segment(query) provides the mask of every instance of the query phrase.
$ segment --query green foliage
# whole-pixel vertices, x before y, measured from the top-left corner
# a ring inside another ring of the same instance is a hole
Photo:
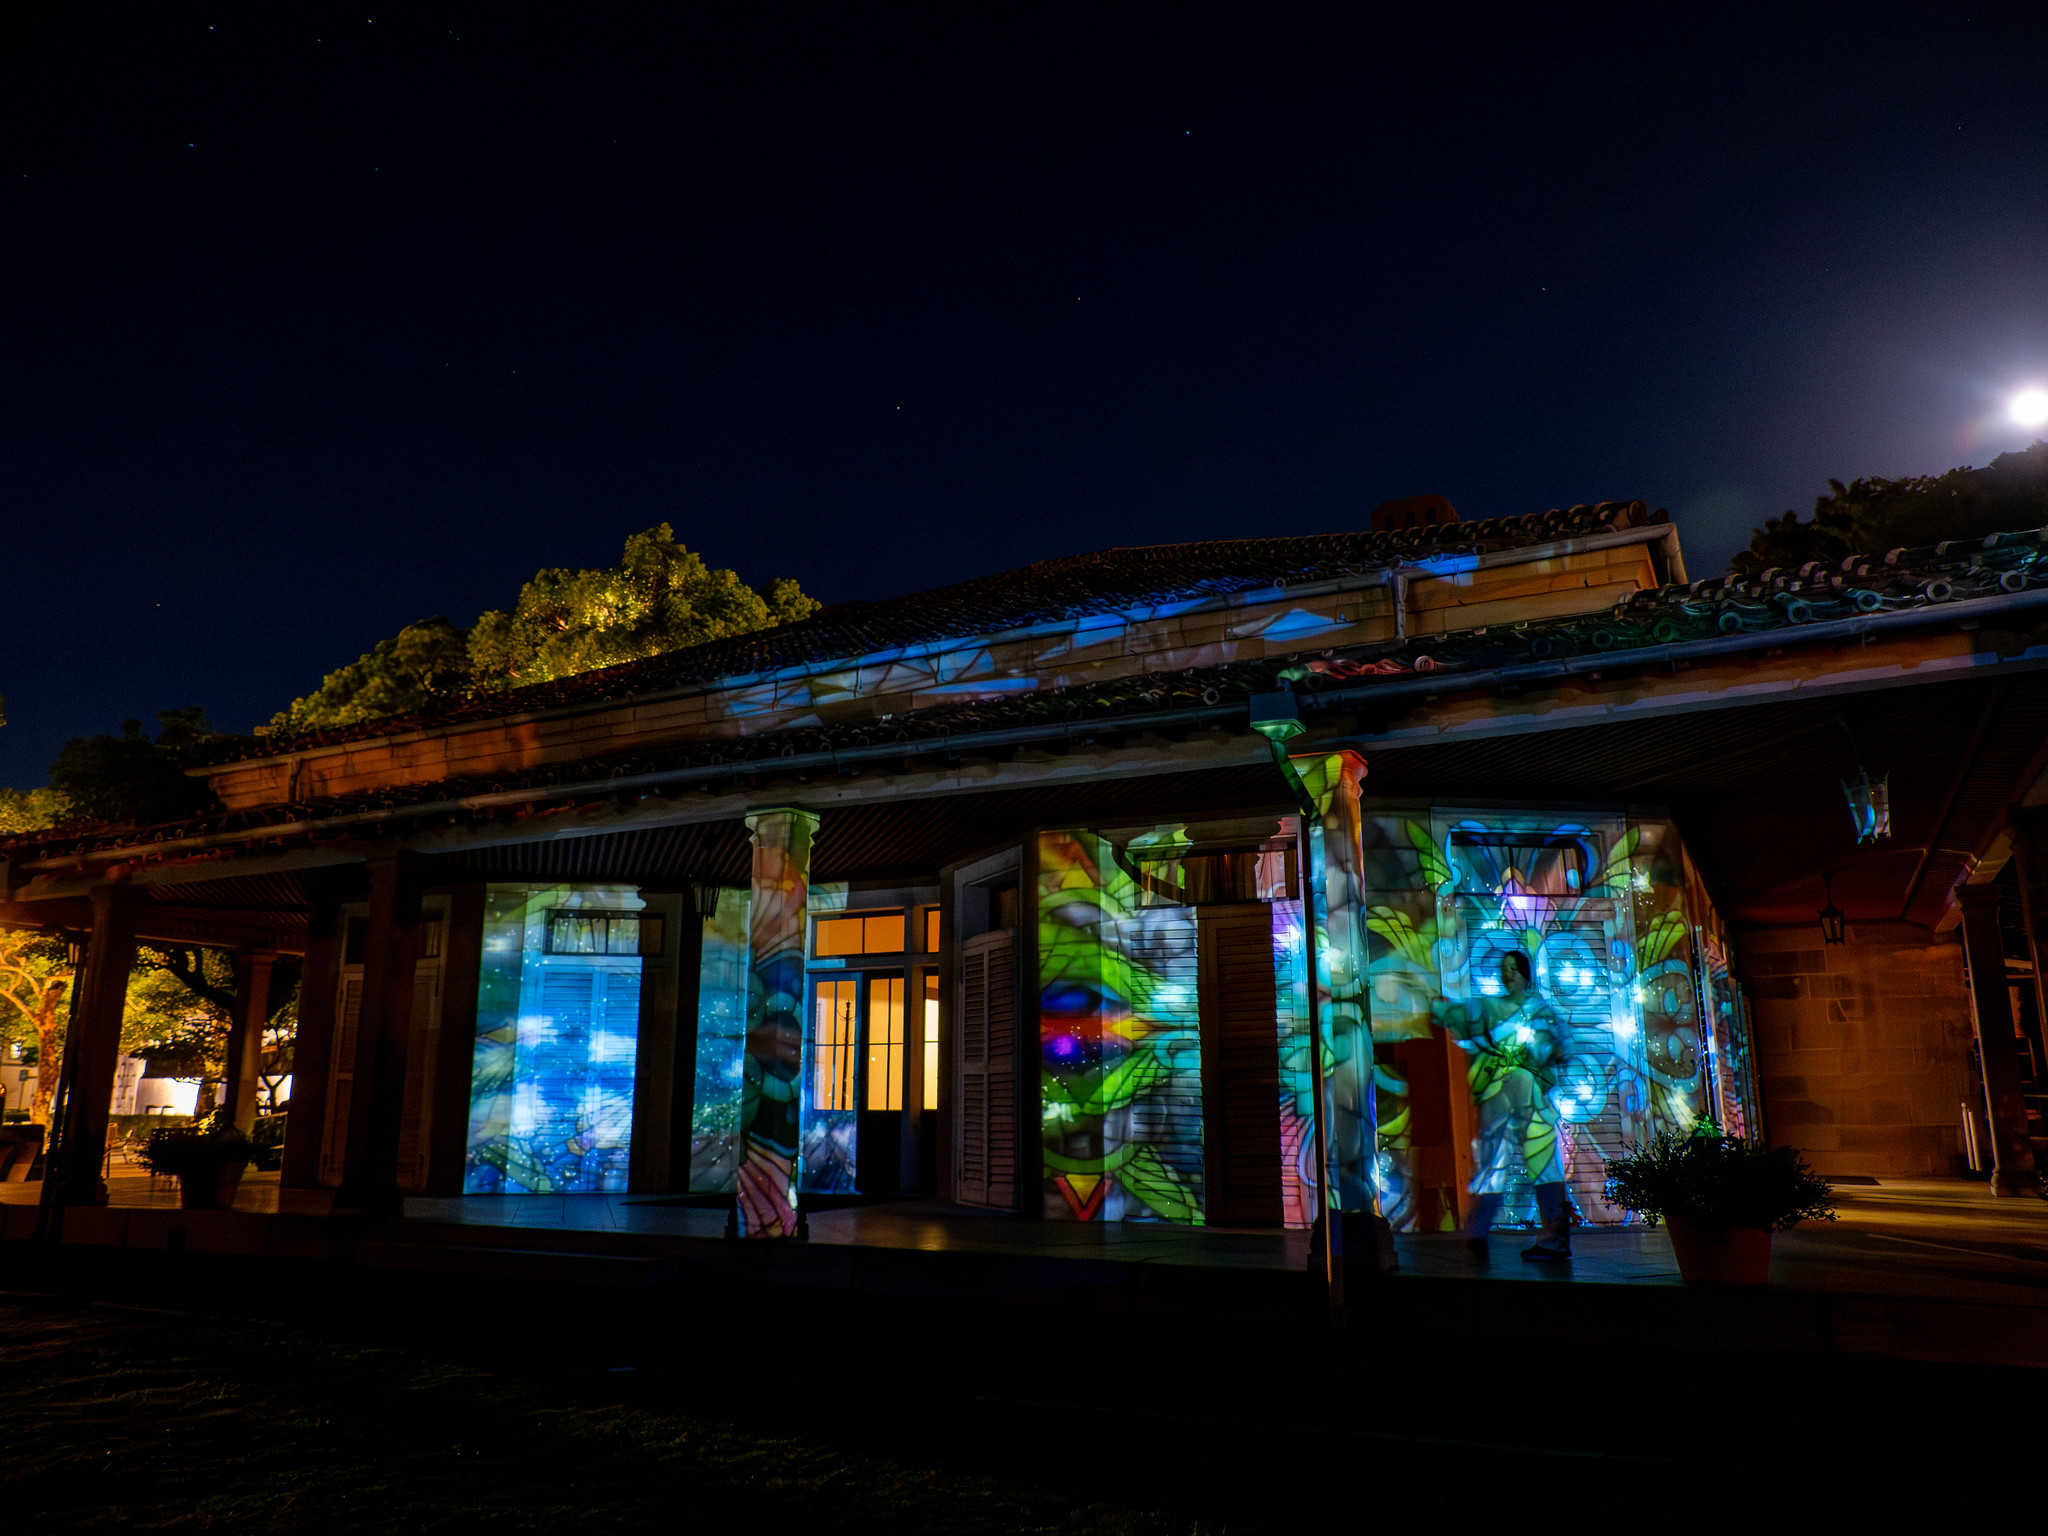
[[[282,1113],[258,1117],[254,1123],[250,1137],[252,1161],[258,1170],[275,1171],[281,1168],[288,1116]]]
[[[1979,538],[1989,533],[2048,526],[2048,442],[2037,442],[2024,451],[2001,454],[1984,468],[1960,467],[1941,475],[1890,480],[1874,477],[1849,482],[1829,481],[1832,493],[1816,499],[1813,518],[1803,523],[1791,509],[1754,532],[1749,548],[1731,561],[1732,574],[1749,579],[1767,568],[1793,569],[1810,560],[1836,562],[1851,554],[1880,554],[1892,548],[1924,546],[1948,539]]]
[[[70,809],[63,795],[51,787],[24,791],[0,788],[0,837],[51,828],[69,819]]]
[[[205,781],[186,776],[187,749],[215,733],[199,707],[155,712],[160,731],[154,740],[145,735],[139,719],[123,722],[123,735],[75,738],[65,744],[50,771],[50,788],[72,815],[82,820],[147,825],[205,813],[214,802]]]
[[[461,692],[473,686],[467,633],[439,616],[403,628],[397,637],[377,642],[370,653],[327,676],[318,692],[295,701],[271,721],[271,732],[283,734],[346,725],[420,709],[439,696]]]
[[[1607,1163],[1606,1199],[1612,1204],[1655,1220],[1674,1215],[1708,1232],[1731,1229],[1786,1230],[1806,1220],[1834,1220],[1832,1195],[1826,1183],[1810,1169],[1797,1149],[1787,1146],[1768,1148],[1726,1134],[1710,1119],[1700,1119],[1689,1132],[1660,1134],[1646,1147],[1634,1147]]]
[[[491,691],[548,681],[806,618],[820,606],[785,577],[756,592],[729,569],[714,568],[675,540],[669,524],[628,537],[620,565],[600,570],[547,569],[526,583],[511,610],[487,612],[467,631],[440,617],[409,626],[350,665],[330,674],[316,693],[295,701],[271,721],[271,733],[288,734],[342,726],[419,709],[440,697]]]
[[[237,1128],[224,1110],[198,1124],[165,1127],[152,1132],[137,1155],[151,1174],[176,1177],[208,1177],[224,1165],[238,1163],[246,1166],[256,1151],[250,1138]]]

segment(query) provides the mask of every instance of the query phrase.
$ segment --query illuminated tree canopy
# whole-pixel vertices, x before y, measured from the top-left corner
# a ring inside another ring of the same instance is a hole
[[[526,583],[510,611],[487,611],[466,631],[443,617],[414,623],[349,665],[329,674],[318,691],[295,701],[273,718],[268,731],[285,736],[420,710],[439,697],[497,690],[548,681],[806,618],[820,606],[787,577],[756,591],[730,569],[715,568],[677,541],[667,523],[628,537],[620,564],[597,570],[546,569]]]

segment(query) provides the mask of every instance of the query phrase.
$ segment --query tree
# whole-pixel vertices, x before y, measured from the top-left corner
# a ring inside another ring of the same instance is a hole
[[[226,1075],[229,1040],[238,1006],[234,958],[229,951],[205,947],[158,944],[140,946],[130,981],[124,1025],[124,1048],[145,1057],[155,1073],[198,1083],[197,1115],[211,1113]],[[297,1017],[298,962],[282,959],[272,972],[258,1075],[274,1081],[290,1073]]]
[[[50,770],[50,790],[68,813],[82,820],[149,825],[205,813],[214,803],[206,782],[185,775],[186,749],[215,734],[199,706],[181,709],[156,711],[160,731],[154,740],[145,735],[139,719],[123,722],[123,736],[102,735],[68,740]]]
[[[24,1035],[33,1037],[37,1070],[36,1089],[30,1105],[30,1121],[48,1124],[50,1105],[63,1055],[63,1042],[68,1016],[62,1006],[73,978],[65,943],[36,933],[0,929],[0,1040],[12,1045],[24,1043]]]
[[[2048,525],[2048,442],[2037,442],[2024,451],[2002,454],[1982,469],[1965,466],[1937,476],[1891,480],[1873,477],[1847,483],[1830,479],[1831,494],[1817,498],[1812,519],[1804,523],[1790,509],[1754,532],[1748,549],[1734,556],[1731,573],[1748,579],[1769,568],[1793,569],[1810,560],[1837,562],[1851,554],[1880,554],[1895,547],[1912,547]]]
[[[750,589],[733,570],[712,567],[677,541],[667,523],[628,537],[620,565],[598,570],[546,569],[526,583],[510,611],[488,611],[467,631],[440,617],[410,625],[354,662],[327,676],[318,692],[296,700],[272,719],[268,732],[288,735],[419,710],[437,698],[498,690],[551,680],[806,618],[820,606],[787,577],[761,590]]]
[[[0,788],[0,836],[10,836],[58,825],[70,817],[70,809],[63,796],[52,787],[20,792],[9,788]]]

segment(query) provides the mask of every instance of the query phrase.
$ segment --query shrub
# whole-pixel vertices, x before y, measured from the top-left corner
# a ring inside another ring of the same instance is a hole
[[[203,1123],[160,1128],[148,1135],[138,1158],[153,1175],[180,1177],[196,1174],[204,1177],[227,1163],[248,1164],[255,1150],[250,1138],[238,1129],[225,1110],[220,1110]]]
[[[281,1168],[288,1117],[283,1113],[256,1118],[251,1135],[252,1159],[259,1171],[275,1171]]]
[[[1711,1120],[1700,1120],[1688,1134],[1663,1133],[1646,1146],[1634,1146],[1607,1164],[1606,1198],[1610,1203],[1656,1221],[1673,1215],[1707,1232],[1737,1228],[1783,1231],[1807,1220],[1834,1220],[1832,1194],[1824,1180],[1813,1172],[1797,1149],[1787,1146],[1768,1148],[1725,1133]]]

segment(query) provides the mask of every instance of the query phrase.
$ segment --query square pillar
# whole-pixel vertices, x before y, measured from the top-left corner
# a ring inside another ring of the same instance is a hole
[[[253,1127],[258,1108],[263,1040],[269,1014],[269,993],[278,956],[265,952],[242,952],[235,955],[236,1003],[228,1042],[223,1102],[237,1128],[246,1133]]]
[[[1359,753],[1337,752],[1290,759],[1318,814],[1309,826],[1310,870],[1304,872],[1304,922],[1313,925],[1317,1011],[1322,1027],[1323,1106],[1326,1129],[1329,1188],[1339,1211],[1379,1212],[1372,1174],[1376,1139],[1372,1090],[1373,1053],[1368,988],[1368,949],[1360,880],[1363,857],[1360,788],[1367,762]]]
[[[2000,1195],[2038,1195],[2042,1184],[2034,1165],[2006,977],[2004,949],[1999,917],[2000,891],[1996,884],[1964,885],[1957,890],[1988,1118],[1988,1137],[1993,1153],[1992,1191]]]
[[[397,1162],[404,1107],[404,1091],[418,949],[422,891],[416,855],[394,854],[369,860],[370,909],[364,954],[363,988],[341,1180],[334,1208],[398,1214],[404,1197],[397,1181]]]
[[[109,1194],[102,1174],[128,982],[135,958],[140,895],[127,881],[125,865],[108,872],[110,882],[91,891],[92,928],[80,966],[63,1071],[66,1084],[59,1146],[54,1166],[46,1172],[57,1202],[64,1205],[105,1205]]]
[[[784,1237],[798,1234],[798,1156],[801,1144],[805,1027],[805,986],[809,864],[818,816],[794,808],[751,813],[746,819],[753,845],[752,855],[746,1051],[740,1125],[742,1144],[736,1200],[739,1233],[749,1237]]]
[[[315,871],[310,878],[313,900],[304,966],[301,974],[298,1027],[294,1045],[292,1081],[280,1184],[284,1190],[315,1190],[321,1186],[320,1159],[327,1115],[339,972],[343,957],[345,924],[340,908],[343,891],[339,880],[332,871]]]

